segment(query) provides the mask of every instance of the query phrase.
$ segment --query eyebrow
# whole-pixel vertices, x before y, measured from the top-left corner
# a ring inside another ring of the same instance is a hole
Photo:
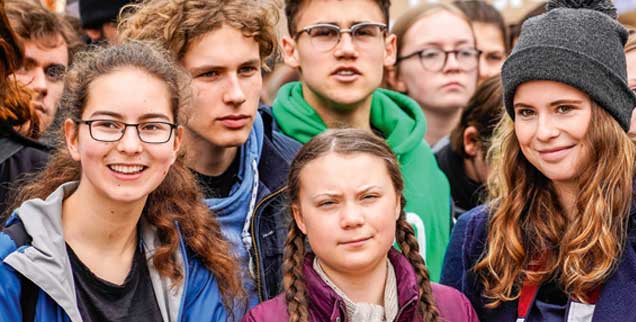
[[[562,100],[557,100],[550,103],[549,106],[556,106],[566,104],[581,104],[584,102],[583,101],[575,99],[560,99]],[[520,103],[515,103],[513,107],[514,108],[533,108],[533,106],[522,102]]]
[[[98,116],[104,116],[111,117],[119,119],[123,119],[123,116],[121,114],[109,111],[96,111],[91,114],[90,117],[91,118]],[[165,121],[171,122],[170,118],[164,114],[156,113],[147,113],[139,117],[139,120],[144,120],[153,119],[157,118],[167,120]]]
[[[324,22],[318,21],[320,22],[313,23],[308,25],[302,28],[306,28],[308,26],[324,24],[335,25],[341,28],[343,28],[340,23],[332,21],[328,22]],[[349,24],[349,28],[352,26],[362,23],[375,23],[375,22],[364,20],[366,21],[354,21]]]
[[[437,41],[432,41],[428,42],[425,42],[420,44],[419,46],[427,46],[444,47],[442,46],[444,45]],[[471,43],[471,41],[467,39],[465,39],[453,43],[453,46],[458,46]]]
[[[193,74],[197,74],[201,72],[212,70],[225,70],[229,67],[222,65],[202,64],[204,65],[196,66],[190,69],[190,73]],[[237,66],[256,65],[260,65],[261,62],[259,57],[242,62]]]

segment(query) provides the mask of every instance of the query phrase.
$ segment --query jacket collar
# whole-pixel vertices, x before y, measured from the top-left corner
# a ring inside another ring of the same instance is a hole
[[[332,288],[327,285],[313,268],[313,262],[315,255],[309,252],[305,257],[303,265],[303,270],[307,291],[308,298],[311,302],[310,311],[315,321],[333,321],[338,317],[345,321],[344,317],[346,313],[345,305],[343,299],[338,296]],[[400,311],[397,318],[400,320],[409,321],[413,319],[406,319],[399,315],[413,314],[416,310],[403,310],[408,303],[414,303],[418,298],[418,289],[417,278],[414,270],[408,259],[392,247],[388,255],[389,260],[393,266],[395,271],[398,294],[398,300]]]

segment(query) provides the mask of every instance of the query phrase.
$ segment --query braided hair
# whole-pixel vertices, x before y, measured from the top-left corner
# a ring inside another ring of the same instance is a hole
[[[401,196],[401,210],[396,227],[396,240],[403,254],[414,268],[419,288],[418,293],[418,304],[416,314],[421,317],[424,322],[439,322],[439,313],[433,298],[429,274],[424,260],[419,253],[419,246],[413,229],[406,219],[406,215],[403,209],[406,202],[402,194],[404,184],[401,175],[398,161],[385,141],[363,130],[351,129],[337,129],[327,131],[315,137],[300,150],[292,163],[288,180],[288,192],[291,205],[295,204],[299,201],[298,195],[300,188],[300,174],[303,168],[310,162],[329,153],[348,154],[364,153],[378,157],[384,161],[397,195]],[[290,322],[309,322],[309,317],[307,293],[303,273],[303,263],[305,256],[305,236],[293,219],[290,226],[284,249],[283,268],[283,286]]]

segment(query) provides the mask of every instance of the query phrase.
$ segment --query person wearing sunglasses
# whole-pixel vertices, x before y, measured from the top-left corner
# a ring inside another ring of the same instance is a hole
[[[285,10],[289,35],[280,39],[285,63],[300,72],[301,81],[287,84],[281,88],[273,104],[273,115],[282,132],[304,144],[313,137],[329,128],[358,128],[374,134],[385,139],[400,161],[405,182],[405,190],[407,219],[415,228],[422,255],[426,258],[431,274],[431,280],[438,281],[445,249],[450,233],[450,188],[446,178],[437,165],[431,150],[422,139],[426,130],[424,115],[415,101],[405,95],[381,88],[385,66],[393,65],[396,58],[396,37],[387,31],[390,1],[386,0],[286,0]]]
[[[449,142],[449,133],[459,122],[462,111],[475,91],[478,77],[478,65],[481,52],[476,48],[476,43],[470,22],[456,6],[445,4],[423,4],[408,11],[397,19],[392,31],[397,37],[397,59],[395,65],[391,66],[386,79],[390,87],[408,95],[417,101],[424,112],[428,127],[424,138],[432,147],[433,151],[438,151]]]

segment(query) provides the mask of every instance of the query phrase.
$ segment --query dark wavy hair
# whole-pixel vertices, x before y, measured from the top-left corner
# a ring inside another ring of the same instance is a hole
[[[180,247],[179,230],[187,246],[208,270],[212,272],[216,278],[226,307],[231,314],[236,300],[245,298],[240,277],[238,264],[234,257],[230,255],[230,247],[221,234],[220,226],[211,212],[203,202],[203,196],[194,177],[184,163],[181,153],[157,189],[150,193],[143,211],[142,219],[156,228],[160,244],[157,248],[152,259],[154,265],[162,277],[169,278],[174,285],[182,284],[185,273],[178,263],[176,256]],[[133,68],[141,70],[162,80],[170,91],[172,116],[177,123],[179,109],[188,103],[190,85],[186,74],[178,68],[165,51],[149,44],[138,42],[133,42],[122,45],[105,48],[95,48],[91,51],[81,53],[66,77],[64,91],[60,103],[61,108],[67,112],[69,118],[81,119],[88,98],[90,84],[100,77],[124,68]],[[45,170],[39,174],[33,182],[23,188],[15,202],[13,209],[23,201],[35,198],[45,198],[65,182],[80,180],[82,164],[73,160],[67,150],[62,145],[51,158]]]
[[[397,196],[401,196],[401,209],[396,228],[396,239],[403,255],[407,257],[416,272],[419,297],[418,301],[417,312],[425,322],[439,322],[439,314],[432,293],[429,274],[424,261],[419,252],[419,246],[412,227],[406,220],[406,216],[403,208],[406,201],[402,194],[404,186],[398,161],[384,140],[362,130],[354,129],[338,129],[327,131],[315,137],[301,148],[291,165],[288,181],[288,194],[292,205],[299,203],[300,175],[304,167],[310,162],[322,156],[332,153],[346,155],[362,153],[371,155],[383,160],[386,166]],[[284,292],[290,318],[289,322],[309,322],[308,307],[311,304],[307,302],[305,284],[303,276],[303,263],[305,255],[305,245],[306,237],[292,219],[284,249],[283,274],[283,280]]]

